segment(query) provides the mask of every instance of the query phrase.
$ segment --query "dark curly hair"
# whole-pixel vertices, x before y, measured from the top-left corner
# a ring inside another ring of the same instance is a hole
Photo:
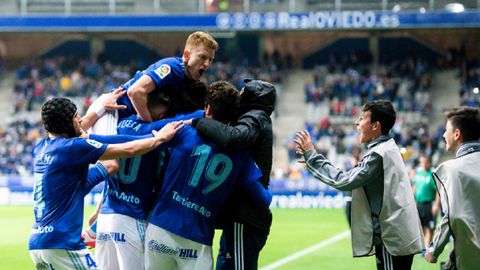
[[[218,81],[209,85],[206,100],[206,104],[211,106],[214,120],[215,119],[222,122],[231,122],[236,120],[240,102],[240,94],[238,90],[231,84],[225,81]]]
[[[70,100],[66,98],[56,97],[49,100],[44,103],[41,109],[41,113],[42,121],[44,125],[46,130],[51,133],[60,134],[67,134],[70,138],[77,136],[73,123],[73,118],[77,110],[76,105]]]

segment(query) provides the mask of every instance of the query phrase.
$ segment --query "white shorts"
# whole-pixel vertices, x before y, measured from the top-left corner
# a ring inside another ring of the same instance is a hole
[[[167,270],[171,269],[186,270],[202,270],[213,269],[213,262],[212,247],[195,242],[182,237],[154,225],[149,224],[147,228],[145,243],[146,243],[145,260],[145,269],[158,269]]]
[[[115,109],[115,111],[106,111],[94,124],[88,131],[89,134],[106,135],[116,135],[117,133],[118,113]],[[87,111],[87,113],[102,105],[103,102],[106,97],[105,94],[97,98],[91,105]]]
[[[32,259],[35,265],[35,269],[40,270],[49,270],[56,269],[54,270],[67,269],[99,269],[91,254],[87,249],[77,250],[55,249],[43,249],[39,250],[30,250],[29,252]]]
[[[103,270],[109,270],[107,269],[117,270],[144,269],[144,246],[146,222],[142,220],[138,220],[121,214],[99,214],[97,221],[97,232],[95,253],[99,268]]]

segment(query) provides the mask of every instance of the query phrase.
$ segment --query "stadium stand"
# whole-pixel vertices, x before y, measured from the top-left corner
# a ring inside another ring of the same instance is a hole
[[[438,99],[451,98],[450,86],[458,80],[450,76],[448,81],[443,77],[453,71],[443,71],[435,76],[438,68],[429,66],[427,62],[419,58],[399,58],[386,65],[375,67],[367,63],[362,63],[357,60],[362,57],[351,53],[349,58],[340,59],[333,54],[328,65],[316,68],[304,85],[304,93],[306,110],[304,118],[305,126],[317,143],[318,148],[335,164],[343,164],[342,168],[347,170],[351,165],[350,160],[352,156],[358,157],[362,151],[357,139],[356,129],[353,124],[361,112],[361,106],[368,101],[378,99],[388,99],[394,101],[398,114],[398,118],[392,134],[402,149],[402,154],[408,168],[415,169],[416,161],[420,154],[432,155],[435,162],[439,161],[443,152],[443,119],[432,121],[433,115],[432,110],[439,112],[445,103],[438,103]],[[305,172],[304,167],[298,164],[293,143],[288,138],[285,142],[288,154],[289,166],[284,175],[292,179],[303,179]],[[435,100],[431,99],[431,92],[435,93]],[[433,81],[433,77],[438,78],[440,83]],[[437,102],[435,108],[432,106],[432,102]]]
[[[112,65],[108,61],[102,64],[92,60],[73,57],[58,56],[51,58],[42,58],[23,64],[16,72],[16,77],[13,83],[13,94],[10,94],[12,102],[8,106],[15,117],[9,120],[9,124],[5,127],[0,129],[0,144],[5,145],[0,152],[0,175],[20,175],[27,176],[32,174],[32,160],[31,153],[38,140],[44,136],[45,132],[40,121],[38,113],[42,104],[49,98],[55,96],[67,96],[76,102],[81,113],[85,111],[94,99],[101,94],[119,86],[133,76],[138,67],[116,65]],[[220,80],[226,80],[231,82],[239,88],[243,88],[243,78],[257,78],[279,84],[282,77],[281,72],[273,61],[266,61],[272,63],[256,67],[217,62],[209,70],[205,77],[208,82]]]

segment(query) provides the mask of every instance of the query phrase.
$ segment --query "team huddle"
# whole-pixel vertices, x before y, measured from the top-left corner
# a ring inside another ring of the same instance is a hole
[[[212,37],[202,32],[194,32],[187,40],[183,57],[165,58],[153,64],[117,89],[98,98],[83,117],[79,117],[75,104],[64,98],[53,98],[42,105],[42,120],[49,135],[37,145],[34,151],[35,160],[34,169],[35,178],[34,203],[35,224],[32,229],[29,245],[30,254],[37,269],[213,269],[212,247],[214,228],[223,228],[221,248],[217,262],[218,269],[257,269],[258,254],[266,242],[271,222],[269,207],[272,196],[268,189],[273,138],[270,115],[273,111],[276,97],[275,88],[269,83],[256,80],[246,80],[242,92],[226,81],[217,81],[208,86],[198,80],[212,62],[218,44]],[[105,180],[104,198],[99,207],[99,216],[93,219],[91,232],[96,231],[95,258],[86,248],[81,236],[83,218],[84,196],[96,185]],[[260,148],[263,152],[255,157],[250,148]],[[240,197],[242,206],[235,205]],[[87,136],[83,130],[91,130]]]
[[[216,269],[257,269],[259,253],[266,243],[272,221],[269,207],[272,197],[269,187],[272,158],[273,134],[270,116],[274,110],[276,91],[272,84],[258,80],[245,80],[241,91],[226,81],[218,81],[207,85],[199,81],[213,60],[218,44],[211,36],[203,32],[195,32],[188,37],[182,57],[163,58],[139,73],[119,88],[98,98],[83,117],[79,117],[75,104],[64,98],[52,98],[42,106],[42,120],[48,135],[34,150],[34,221],[29,244],[30,255],[37,269],[213,269],[212,244],[215,228],[222,229],[219,254],[216,260]],[[339,190],[352,192],[352,250],[355,257],[375,255],[377,269],[411,269],[414,255],[424,252],[425,259],[434,264],[452,235],[455,247],[448,263],[450,269],[474,269],[480,265],[479,214],[476,205],[480,182],[476,168],[480,159],[480,116],[478,108],[461,107],[448,111],[445,138],[447,150],[456,150],[456,158],[441,164],[434,174],[444,215],[431,243],[425,243],[422,228],[406,168],[397,145],[388,135],[396,120],[396,113],[390,100],[375,100],[365,104],[356,125],[360,142],[366,145],[367,150],[357,165],[347,171],[340,170],[316,150],[308,131],[298,131],[294,140],[298,153],[304,157],[307,169],[315,178]],[[103,200],[89,222],[92,226],[87,232],[86,237],[96,234],[94,259],[82,240],[84,197],[96,184],[105,182]]]

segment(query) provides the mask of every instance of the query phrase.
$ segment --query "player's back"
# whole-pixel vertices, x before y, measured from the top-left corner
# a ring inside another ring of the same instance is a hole
[[[166,169],[164,181],[160,196],[154,206],[149,222],[185,238],[207,245],[211,245],[214,231],[212,224],[220,209],[226,200],[229,194],[236,184],[249,185],[261,178],[261,172],[247,153],[219,147],[212,142],[201,138],[195,129],[186,125],[171,142],[171,155]]]
[[[89,163],[94,163],[105,150],[106,146],[96,142],[77,138],[69,139],[57,137],[53,139],[46,138],[40,142],[34,150],[34,205],[35,223],[32,229],[32,235],[30,239],[30,249],[60,248],[79,249],[83,244],[79,241],[83,219],[83,212],[84,200]]]

